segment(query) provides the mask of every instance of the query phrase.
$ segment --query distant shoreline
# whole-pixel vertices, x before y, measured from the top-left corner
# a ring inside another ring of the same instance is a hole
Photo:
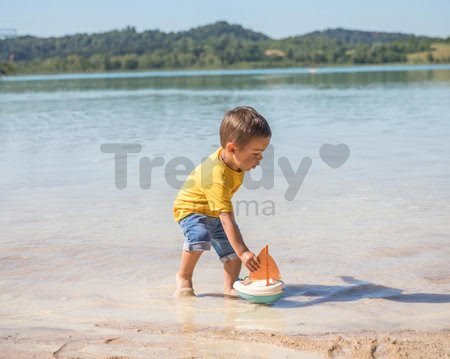
[[[311,66],[385,65],[402,64],[441,64],[450,63],[450,38],[432,37],[398,33],[351,30],[339,28],[316,31],[307,34],[279,39],[273,39],[262,33],[223,21],[217,22],[174,33],[167,33],[156,30],[139,32],[133,27],[129,26],[123,29],[97,33],[44,38],[21,36],[0,40],[0,73],[13,74],[28,74],[88,72],[167,70],[194,70],[268,68]]]
[[[128,78],[165,77],[215,76],[246,75],[281,74],[314,74],[337,73],[367,72],[390,71],[415,71],[438,70],[450,70],[450,64],[408,64],[396,63],[398,64],[354,65],[328,65],[305,67],[295,67],[239,68],[205,69],[186,69],[154,70],[119,71],[111,72],[75,72],[53,73],[19,74],[0,76],[1,80],[8,81],[47,80],[86,79],[105,79]]]

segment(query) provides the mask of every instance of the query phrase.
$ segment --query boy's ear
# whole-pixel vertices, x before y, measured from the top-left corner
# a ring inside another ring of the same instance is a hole
[[[228,142],[226,145],[226,149],[228,152],[235,153],[235,152],[237,148],[236,144],[233,142]]]

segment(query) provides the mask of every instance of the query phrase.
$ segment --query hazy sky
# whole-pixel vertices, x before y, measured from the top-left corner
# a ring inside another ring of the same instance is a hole
[[[163,31],[179,31],[221,20],[239,24],[251,29],[262,32],[272,37],[277,38],[300,34],[332,27],[342,27],[352,29],[400,32],[445,37],[450,36],[450,0],[353,0],[229,0],[225,1],[201,0],[166,0],[162,1],[140,0],[117,1],[111,0],[79,0],[75,1],[55,0],[0,0],[0,28],[16,28],[20,35],[27,34],[39,36],[57,36],[82,32],[92,33],[122,28],[128,25],[136,27],[138,31],[153,29],[159,29]]]

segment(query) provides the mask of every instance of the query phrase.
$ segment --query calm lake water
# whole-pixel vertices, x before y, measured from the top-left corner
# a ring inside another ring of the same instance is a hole
[[[194,323],[297,332],[368,329],[447,329],[450,316],[450,65],[436,66],[389,66],[293,69],[22,76],[0,78],[0,327],[5,328],[53,327],[57,328],[92,327],[95,321],[110,319]],[[266,156],[263,167],[246,175],[267,187],[252,188],[249,182],[235,195],[238,222],[248,245],[255,253],[268,243],[287,285],[286,297],[269,308],[240,301],[228,302],[216,294],[222,289],[221,264],[214,252],[203,254],[194,277],[198,299],[181,305],[171,299],[183,238],[171,214],[178,183],[186,175],[174,173],[173,161],[196,164],[219,145],[218,130],[224,111],[239,105],[252,105],[267,118],[272,128],[273,156]],[[141,145],[140,153],[128,153],[126,189],[115,188],[114,154],[101,152],[101,144]],[[351,154],[338,169],[327,164],[318,151],[325,144],[346,144]],[[140,160],[146,157],[151,160],[161,156],[165,163],[143,176],[147,189],[140,187]],[[294,174],[304,160],[311,166],[301,174],[288,176],[279,166],[287,162]],[[303,180],[293,200],[285,199],[291,184]]]

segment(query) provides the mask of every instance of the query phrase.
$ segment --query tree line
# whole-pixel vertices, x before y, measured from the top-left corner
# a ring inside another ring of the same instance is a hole
[[[431,56],[415,58],[420,62],[450,62],[450,57],[432,57],[432,43],[450,44],[450,38],[437,38],[396,33],[371,32],[339,29],[332,29],[276,40],[257,32],[224,22],[219,22],[186,31],[167,33],[156,30],[138,32],[133,27],[96,34],[79,34],[60,37],[41,38],[30,36],[25,36],[0,40],[0,71],[4,73],[33,73],[111,71],[175,69],[249,68],[268,67],[305,66],[340,64],[368,64],[401,63],[410,61],[408,55],[427,51]]]

